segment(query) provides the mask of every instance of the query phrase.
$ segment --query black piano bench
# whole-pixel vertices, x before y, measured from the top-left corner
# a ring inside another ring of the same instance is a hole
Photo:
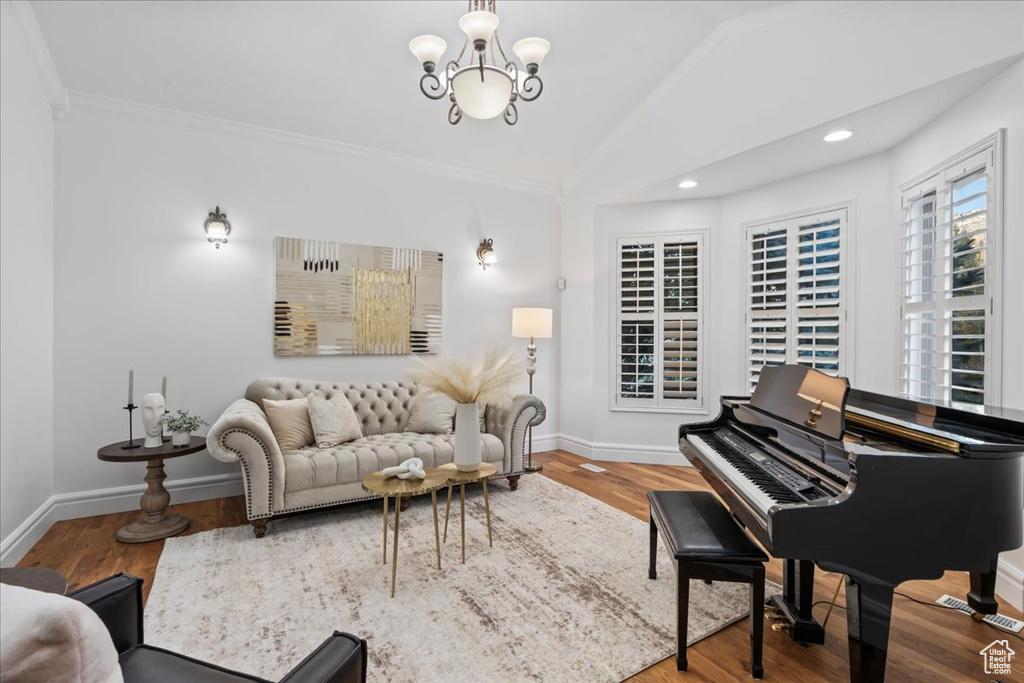
[[[713,494],[699,491],[650,491],[648,495],[650,507],[650,554],[649,579],[656,579],[657,542],[658,528],[662,530],[664,542],[675,560],[677,571],[677,670],[684,671],[688,668],[686,659],[689,586],[689,579],[746,583],[751,585],[750,633],[751,641],[750,673],[755,680],[763,677],[762,651],[763,647],[765,563],[769,558],[745,532]]]

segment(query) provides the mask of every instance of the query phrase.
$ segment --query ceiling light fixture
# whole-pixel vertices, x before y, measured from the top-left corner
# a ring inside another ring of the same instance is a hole
[[[678,187],[682,189],[690,189],[696,187],[698,184],[698,182],[694,180],[684,180],[679,183]]]
[[[459,27],[467,35],[458,56],[447,63],[441,77],[435,72],[447,45],[443,39],[432,35],[421,35],[410,41],[409,48],[420,62],[425,73],[420,80],[420,89],[427,98],[439,100],[447,96],[452,103],[448,113],[448,122],[453,125],[458,124],[464,114],[477,119],[492,119],[501,114],[508,125],[515,125],[518,120],[517,100],[532,101],[539,97],[543,89],[543,83],[537,74],[539,67],[550,48],[550,42],[541,38],[525,38],[515,43],[513,49],[525,68],[528,75],[520,82],[518,67],[505,54],[497,34],[499,20],[495,10],[495,0],[468,0],[469,11],[460,18]],[[461,62],[471,42],[473,50],[464,67]],[[500,66],[495,54],[499,55],[505,66]]]
[[[823,140],[827,142],[835,142],[845,140],[849,138],[853,135],[853,132],[849,130],[839,130],[828,133],[824,136]]]

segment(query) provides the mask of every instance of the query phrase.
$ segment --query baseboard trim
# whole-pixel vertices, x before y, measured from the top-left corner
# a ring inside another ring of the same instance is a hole
[[[139,498],[146,488],[145,484],[127,486],[53,495],[45,502],[0,544],[0,566],[11,566],[17,563],[42,537],[55,522],[139,509]],[[240,472],[185,479],[165,482],[165,486],[172,495],[172,504],[184,503],[240,495],[244,493]]]
[[[689,466],[690,464],[677,448],[666,446],[655,446],[613,443],[592,442],[566,434],[556,434],[559,449],[596,461],[615,462],[626,462],[642,464],[674,465]]]
[[[1004,560],[1000,560],[998,564],[995,593],[1018,610],[1024,612],[1024,572]]]

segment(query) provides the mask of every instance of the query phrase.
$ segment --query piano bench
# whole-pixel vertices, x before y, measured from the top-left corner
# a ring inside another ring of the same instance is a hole
[[[750,672],[753,678],[763,678],[762,652],[763,648],[765,565],[768,558],[758,545],[751,539],[712,493],[695,491],[650,491],[648,495],[650,507],[650,554],[649,579],[656,579],[657,542],[658,530],[662,531],[664,542],[675,561],[677,572],[677,671],[687,670],[686,658],[689,586],[689,579],[746,583],[751,585],[750,631],[751,645]]]

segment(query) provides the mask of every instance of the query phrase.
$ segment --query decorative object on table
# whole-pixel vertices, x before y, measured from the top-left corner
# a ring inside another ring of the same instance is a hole
[[[531,102],[539,97],[543,89],[543,83],[537,74],[541,63],[550,49],[550,43],[543,38],[531,37],[520,40],[512,47],[527,73],[522,79],[518,67],[505,54],[496,31],[499,23],[495,0],[470,0],[468,12],[461,17],[457,25],[467,36],[457,57],[445,66],[442,80],[435,71],[447,46],[443,39],[432,35],[421,35],[410,41],[409,48],[423,66],[424,74],[420,80],[421,93],[433,100],[449,99],[452,103],[448,113],[449,124],[458,124],[464,114],[477,119],[491,119],[501,115],[508,125],[515,125],[518,120],[517,100]],[[471,44],[472,48],[464,67],[460,62]]]
[[[276,355],[394,355],[439,353],[442,345],[442,290],[443,256],[441,252],[415,249],[404,249],[278,237],[275,242],[276,284],[274,346]]]
[[[205,449],[206,441],[201,437],[192,437],[187,446],[179,447],[163,443],[159,448],[145,449],[140,452],[124,452],[122,442],[107,445],[97,450],[97,456],[101,461],[123,463],[146,462],[147,466],[145,480],[147,487],[140,500],[140,506],[144,515],[120,528],[115,535],[117,540],[124,543],[135,543],[152,541],[172,536],[189,527],[190,520],[183,515],[166,513],[166,509],[170,501],[170,495],[162,483],[166,478],[164,467],[164,459],[196,453]]]
[[[507,408],[512,399],[511,389],[522,369],[522,364],[512,359],[511,354],[499,348],[491,348],[478,360],[467,362],[443,355],[429,363],[418,358],[420,366],[408,372],[409,376],[414,381],[434,391],[447,395],[457,403],[455,419],[454,451],[454,462],[459,470],[465,472],[475,471],[482,459],[481,451],[479,403]]]
[[[204,224],[204,228],[209,242],[214,244],[217,249],[222,245],[228,242],[227,236],[231,233],[231,226],[226,217],[226,214],[220,210],[218,205],[214,211],[209,213],[207,219]]]
[[[488,479],[497,474],[497,468],[491,463],[482,463],[474,472],[464,472],[457,469],[453,464],[441,465],[438,469],[448,475],[448,487],[443,538],[442,542],[446,542],[453,489],[455,484],[459,484],[460,490],[461,555],[462,564],[465,564],[465,523],[466,519],[465,502],[465,484],[470,483],[481,482],[482,486],[489,546],[493,548],[493,543],[488,488]]]
[[[138,444],[134,442],[133,429],[133,411],[138,407],[133,403],[134,395],[134,369],[130,369],[128,381],[128,402],[123,408],[128,411],[129,431],[129,440],[121,447],[126,450],[129,450],[141,447],[142,444]]]
[[[380,473],[386,478],[396,477],[403,480],[410,479],[424,479],[426,475],[424,470],[423,461],[419,458],[411,458],[394,467],[384,468]]]
[[[164,418],[168,430],[172,435],[171,442],[173,447],[178,448],[187,447],[191,441],[191,433],[208,424],[205,420],[198,416],[194,415],[182,410],[178,410],[173,416]]]
[[[62,595],[66,593],[68,585],[67,578],[60,572],[50,569],[38,567],[7,567],[0,569],[0,583],[17,586],[47,593]]]
[[[395,500],[395,512],[391,588],[391,598],[394,598],[397,571],[399,534],[401,507],[399,499],[427,493],[431,494],[433,514],[437,568],[441,570],[441,562],[439,528],[437,511],[436,490],[445,484],[448,475],[434,468],[425,468],[423,478],[412,478],[408,479],[389,477],[382,471],[369,474],[362,480],[362,488],[367,492],[381,495],[383,499],[383,564],[387,563],[387,544],[389,497]]]
[[[141,414],[145,435],[144,448],[158,448],[164,443],[162,435],[165,411],[165,405],[163,395],[158,393],[150,393],[143,396],[141,403]]]
[[[551,338],[553,331],[553,310],[546,308],[514,308],[512,322],[513,336],[517,338],[529,338],[527,349],[527,366],[526,370],[529,378],[529,393],[533,395],[533,378],[536,371],[536,338]],[[532,442],[532,425],[528,430],[528,463],[523,469],[527,472],[537,472],[542,470],[542,465],[532,465],[532,458],[533,447]]]
[[[485,238],[479,243],[476,253],[479,265],[486,271],[487,267],[497,262],[496,256],[493,247],[493,239]]]
[[[428,569],[435,556],[430,498],[415,500],[402,514],[401,587],[391,601],[384,576],[369,571],[371,561],[381,557],[382,517],[353,509],[313,511],[276,520],[274,532],[256,544],[245,527],[227,527],[166,540],[146,606],[146,636],[162,646],[231,668],[248,668],[256,676],[275,681],[293,665],[293,657],[335,627],[373,636],[372,651],[386,654],[386,670],[375,665],[373,676],[392,681],[438,682],[532,680],[548,682],[616,683],[675,653],[675,573],[668,553],[658,553],[658,580],[648,580],[643,553],[649,532],[647,521],[540,475],[514,493],[491,482],[490,505],[496,533],[494,548],[475,552],[473,531],[482,532],[484,513],[481,489],[467,485],[467,564],[461,565],[449,546],[444,570]],[[743,619],[749,608],[749,587],[733,583],[690,582],[689,645]],[[710,664],[712,672],[740,663],[747,638],[743,621],[727,637],[729,655]],[[182,600],[199,586],[205,595],[221,596],[213,610],[209,600]],[[508,643],[543,643],[528,654]],[[302,580],[285,580],[299,568]],[[425,642],[444,643],[450,647],[424,647]],[[769,582],[766,596],[781,590]],[[700,678],[696,670],[679,683]],[[445,491],[437,491],[440,509]]]

